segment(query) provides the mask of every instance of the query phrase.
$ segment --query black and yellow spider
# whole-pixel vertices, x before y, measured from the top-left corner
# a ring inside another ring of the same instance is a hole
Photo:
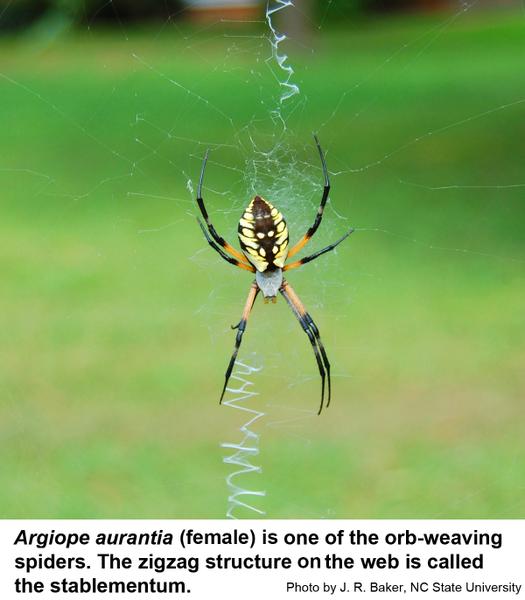
[[[306,245],[320,225],[330,189],[330,182],[324,154],[320,145],[318,138],[314,136],[321,160],[324,177],[324,189],[320,205],[313,224],[306,233],[292,248],[288,249],[289,236],[287,226],[282,214],[271,204],[259,196],[255,196],[241,216],[238,227],[238,235],[243,254],[236,250],[218,234],[210,220],[202,196],[202,184],[208,156],[208,150],[204,158],[197,191],[197,202],[206,223],[208,232],[199,218],[199,224],[208,242],[220,255],[226,261],[242,269],[255,273],[255,280],[251,286],[240,322],[234,328],[237,332],[234,350],[225,374],[225,381],[220,400],[222,401],[242,340],[248,318],[258,293],[262,291],[266,303],[270,299],[275,303],[277,291],[281,293],[294,313],[308,337],[313,348],[322,381],[321,402],[318,414],[322,411],[325,393],[325,378],[328,377],[328,391],[327,408],[330,404],[331,392],[330,365],[316,325],[292,287],[283,277],[283,272],[299,267],[332,250],[352,233],[352,228],[341,238],[334,243],[310,255],[291,263],[285,263]]]

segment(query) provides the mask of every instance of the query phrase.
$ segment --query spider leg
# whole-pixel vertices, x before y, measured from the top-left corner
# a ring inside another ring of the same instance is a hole
[[[251,265],[243,263],[233,258],[227,254],[211,239],[202,222],[198,218],[197,220],[203,233],[211,247],[225,260],[229,263],[240,268],[251,272],[255,272],[255,268]]]
[[[298,296],[288,282],[284,281],[280,290],[281,293],[288,303],[309,339],[313,349],[318,366],[322,381],[321,400],[318,415],[321,413],[324,402],[325,379],[327,376],[328,386],[327,408],[330,404],[331,396],[331,381],[330,364],[320,337],[319,331],[313,320],[305,308]]]
[[[284,265],[283,271],[285,271],[293,269],[303,265],[334,249],[336,247],[350,235],[354,230],[352,227],[345,235],[335,242],[324,248],[312,254],[292,263]]]
[[[207,226],[209,232],[216,243],[239,261],[249,265],[249,262],[244,255],[233,247],[220,236],[217,232],[210,220],[202,196],[202,187],[205,170],[208,158],[209,150],[206,150],[202,166],[197,192],[197,203]]]
[[[220,398],[219,404],[221,404],[226,390],[241,343],[244,332],[246,328],[247,321],[256,298],[259,292],[259,288],[255,281],[253,282],[247,298],[240,322],[233,328],[237,329],[237,333],[235,342],[234,351],[232,355],[227,369],[225,375],[225,383]]]
[[[290,258],[302,249],[307,244],[318,228],[321,222],[325,206],[328,199],[330,188],[330,182],[324,154],[317,136],[315,133],[314,138],[318,149],[321,161],[323,172],[325,182],[321,202],[316,215],[313,225],[309,228],[304,236],[289,250],[288,257]]]

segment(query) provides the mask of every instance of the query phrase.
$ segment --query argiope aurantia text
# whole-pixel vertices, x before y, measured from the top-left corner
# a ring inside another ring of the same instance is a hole
[[[237,329],[234,351],[225,374],[225,380],[220,400],[222,402],[242,340],[248,319],[257,295],[262,291],[266,304],[269,300],[276,301],[277,291],[282,294],[308,337],[314,352],[322,382],[321,401],[318,414],[322,411],[325,394],[325,380],[328,380],[327,408],[330,403],[331,393],[330,365],[316,325],[293,289],[283,276],[283,272],[296,268],[311,261],[332,250],[352,233],[353,228],[337,241],[318,251],[291,263],[286,262],[296,254],[308,243],[319,227],[328,198],[330,189],[330,180],[323,151],[316,135],[314,135],[321,161],[324,178],[324,188],[320,204],[313,224],[296,244],[288,249],[289,237],[286,222],[278,209],[260,196],[255,196],[241,216],[238,227],[238,236],[243,254],[235,249],[219,235],[211,222],[202,197],[202,184],[208,156],[207,150],[204,158],[197,191],[197,202],[207,227],[198,219],[199,224],[208,242],[221,257],[231,264],[255,274],[240,321],[233,329]]]

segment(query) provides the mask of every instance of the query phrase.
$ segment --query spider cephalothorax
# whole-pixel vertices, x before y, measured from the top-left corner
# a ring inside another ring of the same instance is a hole
[[[353,232],[352,228],[341,238],[334,243],[310,255],[291,263],[285,262],[306,245],[320,225],[330,189],[329,177],[323,152],[316,135],[314,136],[320,157],[325,181],[322,199],[313,224],[306,233],[292,248],[288,249],[289,239],[288,229],[283,216],[276,207],[258,195],[254,197],[240,218],[238,232],[242,253],[235,249],[218,234],[210,220],[202,198],[202,184],[208,153],[204,157],[197,195],[197,203],[206,222],[206,227],[199,221],[202,230],[208,242],[227,262],[255,274],[255,280],[252,284],[240,322],[234,327],[237,331],[235,347],[225,375],[225,381],[220,400],[222,401],[242,340],[248,318],[258,293],[262,291],[265,301],[270,299],[275,303],[277,292],[281,293],[291,308],[309,339],[315,355],[322,381],[321,402],[318,415],[323,408],[325,389],[325,379],[328,378],[328,392],[327,407],[330,403],[331,391],[330,365],[317,327],[293,289],[283,277],[283,272],[300,266],[311,261],[334,248]]]

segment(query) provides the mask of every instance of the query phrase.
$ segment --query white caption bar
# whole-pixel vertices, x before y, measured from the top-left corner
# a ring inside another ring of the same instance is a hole
[[[422,597],[472,598],[525,597],[525,577],[523,573],[523,550],[525,539],[525,521],[360,521],[338,520],[307,521],[129,520],[14,520],[0,522],[0,599],[81,599],[120,598],[131,599],[188,597],[194,600],[226,599],[230,600],[253,599],[349,598]]]

